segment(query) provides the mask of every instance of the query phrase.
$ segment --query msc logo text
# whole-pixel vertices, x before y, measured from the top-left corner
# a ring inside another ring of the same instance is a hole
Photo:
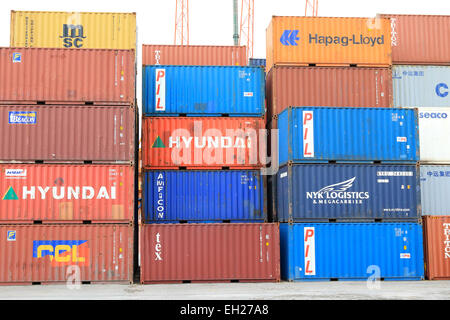
[[[63,24],[63,32],[62,36],[59,37],[63,39],[63,45],[65,48],[69,48],[73,47],[80,48],[83,46],[83,41],[86,37],[84,34],[83,25]]]

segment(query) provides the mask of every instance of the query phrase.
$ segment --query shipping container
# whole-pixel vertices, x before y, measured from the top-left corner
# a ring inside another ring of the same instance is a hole
[[[268,116],[277,115],[289,106],[360,107],[392,107],[392,74],[390,68],[361,68],[339,67],[304,67],[278,66],[271,69],[267,76],[266,94],[268,106]]]
[[[141,250],[141,283],[202,282],[245,282],[280,281],[280,267],[279,224],[264,223],[262,224],[153,224],[140,226]]]
[[[317,165],[297,165],[281,167],[276,176],[276,211],[273,216],[280,222],[297,222],[312,221],[316,222],[367,221],[375,222],[394,221],[412,221],[417,222],[420,218],[420,192],[419,177],[416,165],[358,165],[321,164]]]
[[[0,104],[26,104],[30,103],[49,104],[110,104],[135,105],[135,58],[133,50],[52,49],[38,48],[0,48],[0,94]]]
[[[370,18],[330,17],[309,17],[273,16],[271,21],[266,31],[266,69],[267,73],[274,65],[307,65],[324,66],[337,65],[378,66],[386,67],[391,65],[391,54],[390,23],[389,19]]]
[[[145,171],[144,196],[143,203],[146,223],[160,223],[195,222],[199,223],[212,222],[267,222],[266,193],[266,180],[259,170],[238,170],[198,171],[190,170],[188,171]]]
[[[450,107],[443,107],[433,108],[426,107],[422,108],[418,108],[419,112],[419,126],[420,148],[420,163],[441,164],[450,164],[450,139],[447,138],[450,137]]]
[[[266,67],[266,59],[260,58],[249,58],[249,62],[248,64],[249,66],[258,67]]]
[[[340,161],[345,162],[351,161],[370,162],[380,161],[387,163],[416,163],[419,159],[418,109],[386,108],[356,108],[298,107],[289,107],[278,116],[277,124],[271,128],[279,128],[279,159],[280,165],[291,163]]]
[[[445,216],[423,216],[423,224],[425,264],[425,272],[427,280],[449,280],[450,278],[450,215]]]
[[[258,169],[262,167],[262,155],[266,155],[266,137],[265,124],[263,118],[193,117],[145,117],[143,121],[143,168],[148,169],[176,169],[185,168],[190,169],[194,168],[201,169],[222,169],[226,168],[241,169]]]
[[[391,31],[392,59],[393,64],[419,64],[442,65],[450,65],[450,38],[447,36],[450,29],[450,15],[409,15],[387,14],[381,14],[380,17],[390,19]]]
[[[246,46],[222,46],[200,45],[143,45],[142,47],[142,65],[190,65],[231,66],[246,66]]]
[[[450,107],[450,67],[438,66],[399,65],[393,67],[393,85],[394,107]]]
[[[422,225],[413,223],[300,223],[298,224],[280,224],[281,266],[281,276],[283,280],[293,281],[330,280],[355,280],[370,281],[372,285],[377,280],[424,280],[423,244]]]
[[[39,161],[48,163],[55,162],[133,163],[134,159],[135,137],[134,108],[129,106],[77,106],[55,105],[5,105],[0,108],[0,162],[32,162]]]
[[[50,223],[89,222],[98,223],[105,222],[126,223],[133,221],[134,205],[134,167],[127,165],[86,165],[2,164],[0,168],[0,185],[1,191],[0,210],[2,214],[0,218],[0,223],[31,223],[35,222]]]
[[[15,47],[67,48],[110,49],[131,49],[136,50],[136,13],[75,12],[24,11],[11,11],[10,46]]]
[[[421,200],[422,215],[443,216],[450,215],[450,165],[420,165],[420,178]]]
[[[64,284],[73,285],[77,278],[83,283],[103,283],[120,282],[131,283],[133,279],[133,228],[128,225],[21,225],[12,224],[10,225],[0,225],[0,284],[4,285],[47,284]]]
[[[143,111],[145,116],[192,115],[212,115],[216,116],[227,115],[262,116],[265,111],[265,81],[263,68],[254,67],[200,66],[145,66],[143,80]]]

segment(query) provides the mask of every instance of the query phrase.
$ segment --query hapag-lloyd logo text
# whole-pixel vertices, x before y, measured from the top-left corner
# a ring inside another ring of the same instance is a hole
[[[364,200],[371,198],[369,192],[348,192],[347,190],[352,187],[356,177],[351,178],[351,179],[335,184],[327,186],[323,188],[316,192],[306,192],[306,198],[312,200],[313,200],[313,204],[362,204]]]

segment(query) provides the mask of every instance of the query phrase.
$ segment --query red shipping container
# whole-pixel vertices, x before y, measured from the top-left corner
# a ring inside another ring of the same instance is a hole
[[[162,224],[142,225],[140,231],[141,273],[141,283],[164,283],[190,281],[195,282],[210,282],[231,281],[235,280],[247,282],[280,281],[280,254],[279,225],[274,223],[254,224],[247,224]]]
[[[25,104],[34,103],[59,104],[104,104],[109,105],[114,104],[135,105],[135,78],[136,74],[134,50],[79,49],[33,48],[0,48],[0,104]]]
[[[219,46],[197,45],[190,45],[186,46],[180,45],[142,45],[142,65],[204,65],[227,66],[247,66],[246,53],[246,46]]]
[[[268,105],[268,114],[277,115],[290,106],[322,106],[345,107],[392,107],[392,74],[390,68],[364,68],[342,67],[304,67],[276,66],[271,69],[267,76],[266,87],[266,94]]]
[[[450,280],[450,216],[423,216],[424,242],[425,266],[425,271],[427,279],[432,280]]]
[[[125,165],[51,165],[35,164],[31,165],[19,164],[1,164],[0,169],[0,186],[1,190],[0,211],[0,223],[32,223],[37,220],[46,223],[56,223],[60,222],[69,223],[88,221],[94,222],[115,222],[126,223],[133,221],[134,203],[134,167]]]
[[[391,23],[392,64],[416,64],[439,65],[450,65],[450,15],[409,15],[387,14],[381,14],[380,18],[390,18]]]
[[[143,166],[147,169],[177,169],[181,167],[189,169],[196,168],[220,169],[224,167],[235,168],[262,168],[261,160],[266,153],[266,132],[264,120],[260,118],[237,117],[233,118],[225,117],[220,118],[216,117],[149,117],[143,119]]]
[[[0,141],[2,148],[0,148],[0,161],[7,161],[34,162],[38,160],[46,162],[78,162],[91,161],[95,163],[125,162],[129,163],[133,162],[135,154],[135,108],[128,106],[77,106],[21,105],[11,106],[0,106]]]
[[[0,285],[46,284],[67,283],[74,286],[76,281],[101,283],[114,282],[122,282],[131,283],[133,279],[133,227],[128,225],[0,225]]]

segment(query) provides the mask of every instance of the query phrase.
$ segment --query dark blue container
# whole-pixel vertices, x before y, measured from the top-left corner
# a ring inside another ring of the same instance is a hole
[[[424,280],[423,244],[422,225],[413,223],[300,223],[298,224],[280,224],[280,235],[281,279],[291,281],[324,280],[366,280],[370,286],[376,285],[376,280]]]
[[[265,112],[265,81],[264,70],[259,67],[233,66],[152,66],[144,66],[143,73],[143,112],[145,116],[177,116],[181,115],[192,116],[220,116],[224,115],[235,116],[263,116]]]
[[[346,221],[413,221],[417,222],[420,217],[420,210],[418,206],[420,202],[420,189],[419,178],[416,165],[381,165],[327,164],[309,165],[283,166],[276,175],[276,200],[274,218],[281,222],[296,222],[311,221],[315,222]]]
[[[266,193],[266,186],[265,177],[261,175],[260,170],[204,170],[200,171],[190,170],[174,170],[172,171],[146,171],[144,177],[144,219],[146,223],[174,223],[181,222],[196,223],[219,222],[267,222]]]

